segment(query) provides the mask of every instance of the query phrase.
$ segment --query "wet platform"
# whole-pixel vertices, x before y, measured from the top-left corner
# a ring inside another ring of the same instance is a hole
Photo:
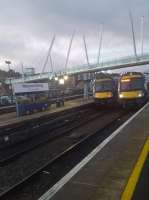
[[[148,143],[149,129],[149,103],[148,103],[113,133],[76,166],[57,183],[44,194],[41,196],[40,200],[46,200],[50,199],[55,200],[117,200],[127,200],[131,199],[134,191],[136,187],[138,177],[144,163],[145,158],[145,154],[141,152],[144,151],[144,145],[146,149],[146,153],[148,153],[149,147]],[[135,167],[138,169],[134,172]],[[140,162],[140,155],[142,156]]]
[[[39,118],[40,117],[48,115],[53,113],[62,111],[73,108],[90,103],[94,102],[93,101],[92,97],[88,97],[90,98],[79,98],[72,100],[67,100],[64,105],[65,106],[58,107],[57,108],[55,104],[52,104],[52,105],[47,111],[35,113],[30,115],[27,115],[19,117],[16,116],[16,112],[13,112],[5,114],[0,115],[0,128],[2,128],[4,126],[26,121]]]

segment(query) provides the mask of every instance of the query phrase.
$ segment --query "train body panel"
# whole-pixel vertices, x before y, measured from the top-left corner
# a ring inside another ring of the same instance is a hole
[[[145,103],[147,101],[148,97],[147,82],[144,75],[142,73],[138,72],[129,72],[127,73],[122,75],[119,80],[118,87],[118,102],[124,107],[126,107],[130,105],[141,105]]]
[[[97,74],[96,78],[95,78],[93,94],[95,103],[98,104],[111,104],[115,102],[116,102],[117,96],[117,81],[114,80],[110,75],[111,74],[107,74],[99,73],[101,74]]]
[[[119,93],[119,97],[125,99],[130,99],[139,98],[143,96],[143,94],[142,90],[137,90],[135,91],[127,91],[121,92]]]
[[[95,94],[95,98],[102,99],[108,99],[113,97],[113,93],[110,91],[106,91],[108,92],[96,92]]]

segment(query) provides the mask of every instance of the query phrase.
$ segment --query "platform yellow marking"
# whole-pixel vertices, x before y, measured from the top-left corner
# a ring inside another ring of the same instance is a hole
[[[136,186],[138,181],[144,164],[149,152],[149,138],[148,138],[144,145],[139,157],[133,170],[130,176],[126,186],[123,193],[121,197],[121,200],[131,200]]]

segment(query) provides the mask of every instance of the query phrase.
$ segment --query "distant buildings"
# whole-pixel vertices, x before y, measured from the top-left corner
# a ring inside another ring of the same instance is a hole
[[[8,86],[4,84],[1,82],[0,83],[0,96],[10,95],[9,94],[9,90]]]
[[[24,76],[30,76],[35,74],[35,68],[31,67],[26,67],[28,68],[24,68]]]
[[[7,71],[9,72],[1,70],[0,71],[0,96],[6,95],[10,95],[11,94],[11,90],[9,89],[9,85],[7,84],[5,84],[5,79],[8,78],[16,78],[21,77],[21,74],[17,72],[16,72],[13,70]]]

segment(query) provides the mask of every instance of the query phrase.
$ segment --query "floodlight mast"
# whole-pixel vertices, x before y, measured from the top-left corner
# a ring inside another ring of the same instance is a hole
[[[144,40],[143,42],[144,37],[144,16],[142,16],[141,19],[141,34],[140,32],[141,40],[141,56],[143,56],[143,52],[144,48],[143,50],[144,46]]]
[[[73,31],[73,33],[71,37],[68,49],[66,59],[65,66],[64,70],[65,68],[65,74],[67,72],[67,68],[70,55],[70,53],[72,45],[73,40],[75,35],[75,31]]]
[[[87,48],[86,42],[85,35],[83,35],[83,39],[85,52],[86,57],[87,65],[90,66],[88,53]]]
[[[54,35],[51,42],[49,47],[47,56],[44,63],[42,70],[42,73],[44,73],[46,66],[48,62],[49,56],[51,56],[51,52],[55,39],[55,35]]]
[[[52,74],[54,71],[53,62],[51,54],[49,55],[50,59],[51,71]]]
[[[8,89],[10,89],[11,97],[11,103],[13,103],[13,93],[12,82],[11,71],[10,64],[11,66],[11,61],[10,60],[6,60],[5,62],[8,66],[8,72],[9,84],[10,88]]]
[[[24,66],[22,62],[21,64],[22,76],[23,80],[24,78]]]
[[[134,54],[137,60],[138,57],[137,55],[136,44],[135,37],[134,28],[132,15],[130,10],[129,12],[129,15],[131,26],[132,33],[133,41]]]
[[[104,26],[104,24],[101,24],[101,33],[99,35],[99,39],[100,37],[99,42],[99,46],[97,58],[97,63],[98,65],[100,60],[101,54],[102,42],[103,38]]]

